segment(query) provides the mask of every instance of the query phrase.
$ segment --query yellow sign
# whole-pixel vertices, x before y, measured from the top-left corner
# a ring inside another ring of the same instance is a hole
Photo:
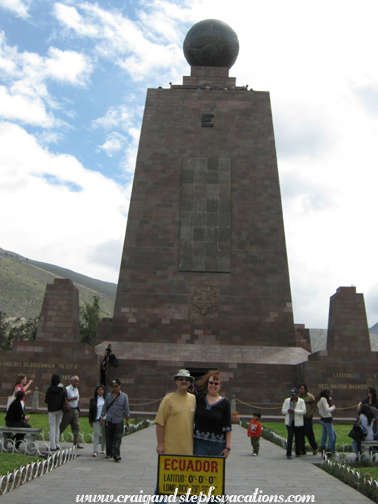
[[[179,455],[159,454],[158,467],[158,493],[160,494],[191,495],[224,495],[225,466],[225,459],[221,457],[191,456]]]

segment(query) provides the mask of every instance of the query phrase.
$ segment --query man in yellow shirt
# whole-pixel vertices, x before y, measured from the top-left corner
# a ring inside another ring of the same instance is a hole
[[[176,391],[166,396],[162,401],[155,419],[157,439],[157,454],[161,453],[181,455],[193,455],[193,432],[194,416],[196,404],[195,396],[187,392],[190,384],[194,382],[194,378],[190,374],[188,370],[182,369],[172,378],[176,385]]]

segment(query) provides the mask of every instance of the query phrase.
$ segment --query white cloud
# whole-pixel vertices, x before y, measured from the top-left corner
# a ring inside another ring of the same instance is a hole
[[[374,84],[367,84],[359,87],[355,90],[356,94],[360,99],[365,108],[368,113],[374,116],[378,116],[378,84],[376,83]]]
[[[41,261],[52,262],[93,277],[115,282],[119,273],[114,265],[104,264],[100,267],[97,261],[91,259],[93,252],[105,242],[115,240],[121,241],[125,225],[125,214],[128,210],[130,187],[122,187],[98,173],[85,169],[74,157],[62,154],[55,155],[40,147],[35,138],[20,127],[3,121],[0,125],[0,157],[2,161],[2,183],[0,187],[0,208],[2,236],[2,247]],[[12,220],[6,217],[11,210]]]
[[[98,31],[96,27],[85,22],[83,18],[79,13],[75,7],[68,6],[61,3],[55,3],[54,8],[55,14],[58,20],[64,25],[68,28],[74,30],[78,35],[83,36],[89,36],[93,37],[98,35]]]
[[[121,128],[126,130],[134,123],[136,114],[135,113],[135,108],[124,105],[121,105],[117,107],[110,107],[104,116],[93,121],[92,124],[93,127],[98,127],[100,126],[106,129]]]
[[[110,107],[104,116],[93,121],[92,128],[102,127],[107,131],[114,129],[122,130],[125,134],[124,135],[116,131],[107,134],[105,143],[99,148],[104,150],[111,158],[115,152],[123,151],[124,153],[120,166],[124,173],[129,175],[134,172],[137,154],[137,150],[140,134],[140,123],[142,112],[142,108],[129,105],[121,105],[117,107]]]
[[[29,17],[28,8],[29,10],[28,2],[24,2],[21,0],[0,0],[0,7],[2,7],[5,9],[9,10],[14,13],[19,17],[26,19]]]
[[[58,143],[59,143],[63,136],[62,134],[56,132],[48,131],[43,131],[43,132],[39,134],[35,134],[39,144],[43,146],[53,143],[57,144]]]
[[[96,52],[102,57],[113,61],[128,72],[131,78],[136,81],[145,80],[147,73],[163,68],[167,69],[177,65],[179,60],[185,65],[179,42],[180,38],[175,25],[175,19],[164,18],[164,22],[160,22],[163,18],[162,12],[158,12],[160,7],[157,3],[149,14],[140,12],[143,23],[139,21],[135,22],[125,17],[116,9],[110,10],[101,9],[97,4],[93,5],[86,2],[75,7],[67,6],[61,3],[55,4],[55,14],[58,20],[64,28],[74,31],[77,36],[92,38],[96,41]]]
[[[46,127],[51,127],[56,124],[56,122],[51,113],[46,113],[46,108],[37,95],[32,99],[17,93],[13,95],[9,93],[4,86],[0,86],[0,116],[6,119],[21,121],[33,125],[40,125]]]
[[[133,174],[135,168],[138,149],[138,146],[140,134],[140,129],[135,128],[131,128],[128,132],[131,139],[126,146],[125,153],[121,166],[124,172],[128,174]]]
[[[17,48],[7,45],[3,32],[0,36],[0,68],[4,76],[4,85],[0,87],[0,116],[5,119],[15,120],[34,125],[39,125],[48,128],[63,125],[62,121],[56,119],[50,109],[56,109],[60,107],[48,90],[48,83],[50,79],[64,84],[77,85],[81,86],[85,84],[92,69],[92,65],[90,59],[82,54],[72,51],[63,51],[53,47],[49,48],[48,57],[43,57],[35,53],[27,52],[18,52]]]
[[[109,157],[112,157],[115,152],[117,152],[122,149],[122,148],[126,141],[126,138],[122,135],[116,132],[114,132],[106,136],[107,137],[105,142],[101,147],[100,145],[100,149],[104,150]]]
[[[63,51],[51,46],[49,49],[49,58],[45,58],[45,75],[51,77],[52,79],[73,84],[83,85],[92,71],[92,66],[89,58],[79,53],[72,51]]]

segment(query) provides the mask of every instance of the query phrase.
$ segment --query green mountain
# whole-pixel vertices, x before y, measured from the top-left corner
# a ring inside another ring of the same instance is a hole
[[[371,334],[378,335],[378,323],[377,323],[369,329],[370,333]]]
[[[114,306],[117,284],[96,280],[61,267],[24,258],[20,255],[0,248],[0,312],[5,313],[7,317],[33,318],[39,316],[47,283],[53,283],[54,278],[70,278],[79,291],[80,304],[92,303],[93,295],[98,295],[102,317],[112,317]]]

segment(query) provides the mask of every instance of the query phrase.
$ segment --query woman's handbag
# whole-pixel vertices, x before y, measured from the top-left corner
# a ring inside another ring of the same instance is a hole
[[[7,412],[9,408],[12,403],[15,399],[15,396],[13,395],[9,396],[8,395],[7,404]]]
[[[67,401],[67,397],[64,397],[62,408],[64,414],[67,413],[69,413],[71,410],[71,406],[68,400]]]
[[[356,441],[361,441],[365,439],[368,433],[367,429],[362,425],[357,422],[355,422],[350,432],[349,431],[348,437],[350,437]]]

